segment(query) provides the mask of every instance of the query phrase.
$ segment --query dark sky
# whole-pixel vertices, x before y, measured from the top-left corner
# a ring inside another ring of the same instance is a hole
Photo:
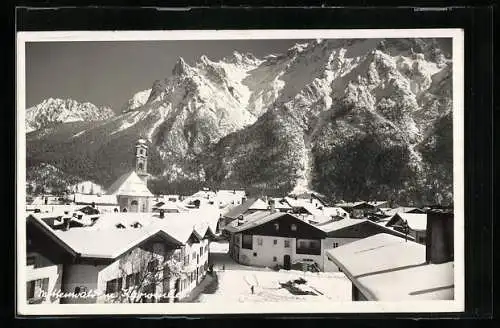
[[[250,52],[258,57],[273,53],[282,53],[301,40],[226,40],[216,41],[139,41],[97,42],[93,41],[65,42],[34,42],[26,43],[26,103],[27,109],[47,98],[70,98],[81,102],[88,101],[97,105],[107,105],[118,111],[135,92],[150,88],[154,81],[169,76],[176,61],[182,56],[190,65],[204,53],[209,59],[216,61],[231,54],[235,50],[241,52]]]

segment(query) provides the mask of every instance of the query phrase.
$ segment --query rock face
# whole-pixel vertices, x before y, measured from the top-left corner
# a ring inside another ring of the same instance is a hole
[[[81,103],[71,99],[56,99],[50,98],[45,100],[41,103],[26,110],[26,133],[56,125],[62,123],[82,121],[98,121],[108,119],[114,115],[113,111],[108,107],[98,107],[95,105],[87,102]]]
[[[320,40],[296,45],[283,54],[269,56],[259,59],[250,54],[235,53],[215,63],[203,55],[192,67],[180,58],[168,78],[154,82],[150,90],[139,92],[124,105],[123,113],[98,123],[78,122],[64,124],[56,128],[37,131],[28,135],[28,156],[38,161],[51,163],[65,171],[106,184],[134,165],[132,147],[140,135],[150,142],[150,171],[155,177],[152,188],[157,190],[182,185],[208,184],[215,187],[243,187],[254,193],[281,194],[314,190],[326,195],[333,200],[390,199],[403,203],[420,203],[452,200],[452,63],[445,44],[440,40],[421,39],[385,40]]]

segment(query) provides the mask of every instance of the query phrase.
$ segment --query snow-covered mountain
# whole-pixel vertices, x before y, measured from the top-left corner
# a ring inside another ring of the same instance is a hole
[[[203,56],[193,65],[188,65],[181,57],[173,68],[171,76],[154,82],[150,89],[138,93],[125,103],[122,113],[98,123],[68,123],[47,133],[32,133],[28,139],[29,156],[39,161],[46,161],[66,171],[107,184],[133,165],[133,144],[139,136],[148,139],[151,151],[150,170],[157,179],[156,186],[197,181],[217,186],[240,186],[257,192],[276,193],[298,192],[313,189],[333,198],[349,199],[382,197],[408,201],[429,201],[437,193],[451,200],[452,166],[449,151],[452,147],[452,138],[444,131],[451,123],[452,83],[452,63],[449,55],[439,40],[428,39],[370,40],[318,40],[296,45],[283,54],[274,54],[261,58],[236,52],[217,62]],[[76,154],[71,149],[84,149]]]
[[[26,109],[26,133],[55,125],[61,123],[83,121],[96,121],[108,119],[114,115],[113,111],[108,107],[100,107],[88,102],[81,103],[71,99],[60,99],[49,98],[30,108]]]

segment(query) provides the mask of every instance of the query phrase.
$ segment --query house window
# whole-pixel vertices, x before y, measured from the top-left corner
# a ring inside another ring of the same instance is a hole
[[[276,262],[277,261],[277,257],[275,256],[273,256],[273,262]]]
[[[258,245],[261,246],[263,245],[263,240],[260,236],[259,238],[257,238]]]
[[[290,241],[288,240],[284,240],[284,246],[285,248],[289,248],[290,246]]]
[[[36,259],[36,257],[34,256],[27,256],[27,264],[28,266],[33,265],[35,265]]]
[[[158,259],[153,259],[148,263],[147,268],[148,272],[155,272],[157,270],[159,263]]]
[[[243,235],[242,246],[242,248],[247,249],[253,249],[253,235]]]
[[[291,224],[290,228],[292,232],[293,231],[297,231],[297,225],[295,224]]]
[[[123,224],[119,223],[115,225],[117,227],[115,228],[121,229],[125,229],[125,226]]]
[[[253,254],[254,257],[257,257],[257,253],[255,251]]]
[[[116,293],[120,291],[122,287],[122,279],[121,277],[108,281],[106,284],[106,289],[105,293],[107,294],[111,294]]]
[[[126,289],[139,285],[139,272],[135,273],[134,273],[127,275],[126,279],[126,283],[125,287]]]
[[[274,223],[274,227],[276,231],[279,231],[279,223]]]
[[[333,242],[332,246],[334,247],[332,248],[337,248],[339,246],[338,243],[339,242]]]
[[[297,246],[296,253],[299,254],[321,255],[321,244],[320,240],[298,239],[297,240]]]
[[[184,258],[184,264],[186,267],[189,263],[189,255],[186,255]]]
[[[277,245],[277,241],[275,238],[273,241],[273,245]]]
[[[49,291],[48,290],[49,278],[44,278],[42,279],[34,280],[27,282],[27,299],[30,304],[40,303],[44,301],[46,296],[45,294]]]

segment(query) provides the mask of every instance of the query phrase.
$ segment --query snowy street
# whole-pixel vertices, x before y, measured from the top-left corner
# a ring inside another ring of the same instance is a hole
[[[275,271],[268,268],[261,268],[241,265],[233,261],[227,253],[227,243],[218,243],[212,242],[210,248],[210,257],[218,278],[218,286],[214,294],[201,294],[197,302],[219,302],[223,303],[232,302],[252,302],[315,301],[319,302],[332,301],[351,301],[351,284],[344,274],[324,272],[317,273],[296,271]],[[301,293],[310,295],[294,294],[286,288],[281,285],[301,278],[306,282],[302,284],[294,284],[295,288],[300,289]],[[254,287],[253,294],[250,286]],[[221,270],[223,265],[226,270]]]

